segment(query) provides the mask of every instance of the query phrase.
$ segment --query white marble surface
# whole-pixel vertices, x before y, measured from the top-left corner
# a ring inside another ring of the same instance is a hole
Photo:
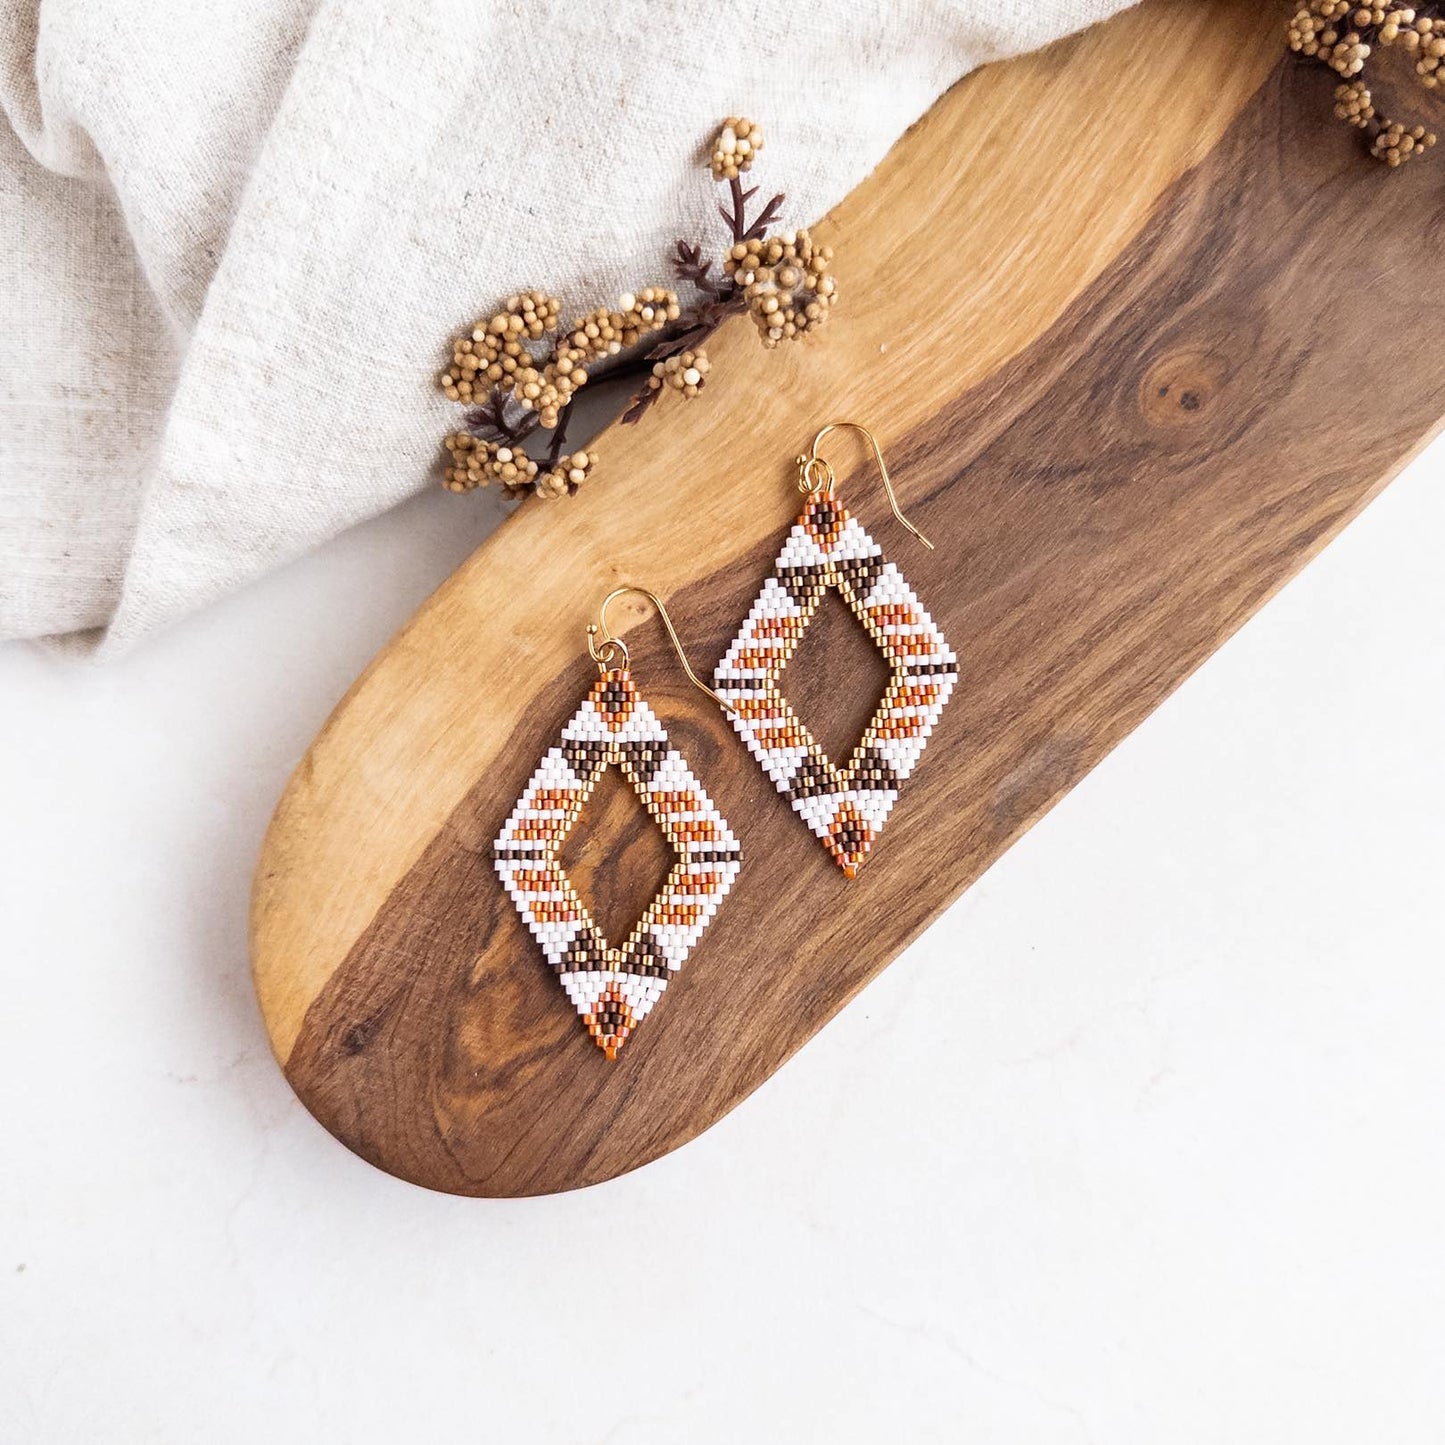
[[[1001,862],[801,1056],[710,1134],[632,1177],[563,1198],[492,1204],[431,1195],[377,1173],[330,1140],[293,1099],[268,1054],[248,983],[244,911],[257,841],[287,773],[349,679],[482,531],[481,513],[442,494],[412,503],[104,669],[17,647],[0,651],[0,918],[0,1439],[6,1445],[511,1440],[661,1445],[821,1440],[1116,1445],[1438,1443],[1445,1414],[1445,926],[1445,581],[1445,451],[1438,446]]]

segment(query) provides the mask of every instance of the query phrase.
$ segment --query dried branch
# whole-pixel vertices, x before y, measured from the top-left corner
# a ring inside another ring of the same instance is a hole
[[[749,220],[748,209],[760,189],[743,183],[764,143],[761,129],[752,120],[732,116],[716,132],[708,169],[727,188],[728,202],[718,206],[730,239],[720,260],[704,256],[703,244],[679,239],[668,259],[673,276],[694,290],[688,301],[666,287],[649,286],[594,309],[564,327],[556,298],[537,290],[521,292],[453,341],[451,365],[437,377],[444,394],[466,406],[463,431],[448,435],[445,485],[456,493],[499,483],[509,497],[530,493],[550,497],[575,493],[593,470],[597,458],[590,447],[568,454],[568,432],[579,387],[639,381],[620,420],[635,425],[667,390],[687,399],[702,391],[711,365],[704,345],[730,316],[751,313],[766,347],[804,335],[821,325],[836,297],[828,247],[815,245],[806,230],[769,236],[786,197],[776,193]],[[529,452],[521,443],[539,431],[549,434]]]
[[[558,424],[553,432],[552,439],[546,454],[545,467],[549,471],[555,468],[563,454],[566,440],[567,429],[575,404],[575,399],[566,403],[559,412]]]
[[[469,433],[480,440],[504,444],[517,444],[536,430],[540,419],[537,413],[522,407],[516,400],[511,391],[498,384],[493,386],[484,405],[464,413],[464,424]]]
[[[672,265],[675,277],[690,284],[708,296],[721,296],[725,289],[711,276],[712,260],[703,260],[701,247],[678,239]]]
[[[628,425],[634,425],[639,422],[661,394],[659,389],[644,387],[634,395],[628,407],[622,414],[621,423]]]
[[[730,228],[734,243],[743,241],[746,236],[745,208],[746,202],[757,188],[745,190],[739,177],[735,175],[730,178],[728,183],[732,199],[732,210],[721,204],[718,208],[720,215]]]
[[[777,218],[785,197],[785,193],[778,193],[769,200],[755,221],[748,228],[741,240],[745,241],[762,237]]]
[[[1360,130],[1368,141],[1370,154],[1394,168],[1435,145],[1437,136],[1423,124],[1396,121],[1378,111],[1365,73],[1380,51],[1398,46],[1410,56],[1415,79],[1426,90],[1438,90],[1445,78],[1445,11],[1439,3],[1399,7],[1379,2],[1350,5],[1341,0],[1310,0],[1289,21],[1287,36],[1290,49],[1333,70],[1341,79],[1334,92],[1334,115]]]

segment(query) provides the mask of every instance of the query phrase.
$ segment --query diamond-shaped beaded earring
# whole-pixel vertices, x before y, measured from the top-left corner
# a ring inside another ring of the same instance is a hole
[[[594,1041],[612,1059],[655,1004],[697,944],[738,875],[742,852],[728,825],[634,685],[626,644],[606,629],[606,606],[627,591],[648,597],[658,610],[688,679],[726,710],[733,706],[708,688],[691,669],[663,602],[646,589],[622,585],[604,599],[597,624],[588,625],[588,649],[601,674],[553,747],[544,755],[494,844],[494,867]],[[663,886],[620,947],[606,940],[560,862],[560,851],[605,770],[618,766],[677,855]]]
[[[825,435],[844,426],[860,432],[872,447],[894,516],[931,551],[933,545],[902,514],[878,443],[864,427],[845,421],[827,425],[816,435],[809,455],[798,458],[798,487],[807,499],[741,629],[715,671],[714,684],[720,696],[732,704],[733,723],[752,754],[850,879],[856,875],[893,808],[901,784],[912,774],[957,681],[957,660],[942,634],[900,572],[836,496],[834,470],[817,452]],[[828,588],[834,587],[890,664],[891,677],[881,702],[846,766],[836,767],[792,709],[778,682]]]

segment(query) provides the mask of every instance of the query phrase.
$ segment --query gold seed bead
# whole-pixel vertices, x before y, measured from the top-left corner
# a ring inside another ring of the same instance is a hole
[[[1407,7],[1388,10],[1383,16],[1378,35],[1379,42],[1386,46],[1398,45],[1411,50],[1418,49],[1421,36],[1416,26],[1416,11]]]

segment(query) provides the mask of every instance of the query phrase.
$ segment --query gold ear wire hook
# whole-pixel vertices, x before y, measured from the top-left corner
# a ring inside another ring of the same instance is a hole
[[[617,598],[627,593],[635,593],[650,600],[659,614],[686,676],[699,689],[730,714],[735,713],[734,706],[716,693],[697,676],[689,663],[674,625],[663,601],[648,589],[628,584],[613,589],[604,599],[599,610],[599,622],[587,624],[589,656],[602,668],[613,667],[620,653],[621,666],[628,667],[630,656],[625,642],[611,633],[606,620],[607,607]],[[600,630],[601,642],[596,641]]]
[[[799,458],[800,472],[799,489],[809,493],[821,491],[826,495],[831,494],[834,478],[833,467],[818,455],[818,448],[823,438],[831,432],[845,428],[853,429],[861,434],[871,446],[878,464],[884,487],[893,513],[902,525],[929,549],[933,551],[933,544],[916,526],[909,521],[900,508],[880,446],[872,434],[860,424],[849,422],[827,424],[815,435],[809,456]],[[822,468],[822,481],[815,481],[815,468]]]

